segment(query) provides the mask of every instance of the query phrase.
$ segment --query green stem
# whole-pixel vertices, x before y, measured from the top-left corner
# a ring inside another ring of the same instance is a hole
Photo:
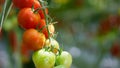
[[[5,13],[6,8],[7,4],[7,1],[9,0],[6,0],[4,4],[4,5],[1,17],[1,22],[0,20],[1,24],[0,26],[1,28],[2,30],[2,25],[4,21]]]
[[[4,4],[2,13],[0,21],[1,25],[0,23],[0,26],[2,30],[2,26],[5,20],[9,14],[13,4],[12,4],[11,0],[5,0],[5,3]]]
[[[49,25],[48,18],[48,17],[45,11],[46,8],[44,8],[43,11],[44,12],[46,25],[48,25]],[[48,26],[47,26],[48,36],[49,39],[50,37],[50,32]],[[42,6],[43,8],[44,6],[44,4],[40,1],[42,0],[39,0],[39,1]]]

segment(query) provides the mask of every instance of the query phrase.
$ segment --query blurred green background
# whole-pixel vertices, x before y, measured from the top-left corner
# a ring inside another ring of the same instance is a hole
[[[58,31],[57,40],[62,48],[63,44],[63,46],[66,51],[70,52],[73,57],[73,60],[71,68],[120,68],[120,0],[48,0],[49,8],[49,14],[54,20],[58,22],[59,23],[55,24],[55,29],[57,33]],[[23,66],[21,67],[25,68],[35,68],[33,63],[31,59],[31,51],[29,55],[28,52],[23,52],[23,54],[19,53],[19,51],[17,51],[21,49],[21,39],[23,31],[24,30],[20,28],[17,23],[17,9],[13,7],[8,17],[5,21],[3,25],[3,29],[1,33],[0,34],[0,68],[15,68],[20,67],[21,63]],[[2,9],[2,7],[4,3],[2,1],[4,0],[0,0],[0,12]],[[18,45],[17,49],[16,46],[16,45]]]

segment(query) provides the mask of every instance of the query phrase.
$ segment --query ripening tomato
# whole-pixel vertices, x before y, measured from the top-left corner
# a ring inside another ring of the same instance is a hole
[[[27,45],[29,49],[30,48],[32,50],[36,50],[41,49],[44,45],[46,39],[44,34],[37,31],[38,30],[33,29],[29,29],[25,31],[23,35],[23,43]]]
[[[59,44],[55,39],[51,38],[49,39],[47,39],[45,43],[45,46],[48,47],[53,48],[52,51],[52,52],[56,54],[57,53],[59,48]]]
[[[18,22],[21,27],[25,29],[36,28],[40,20],[40,17],[38,13],[34,13],[31,8],[25,8],[21,9],[18,15]]]
[[[42,7],[40,3],[38,2],[40,1],[35,0],[34,3],[34,8],[35,10],[39,8],[43,8]],[[42,9],[41,9],[37,12],[40,14],[41,19],[45,19],[44,13]],[[48,13],[48,9],[46,7],[45,11],[47,15]]]
[[[34,0],[12,0],[14,6],[20,9],[25,8],[31,8],[34,3]]]
[[[111,54],[116,57],[120,57],[120,44],[118,43],[114,43],[112,47],[111,48]]]
[[[60,56],[59,54],[56,58],[56,65],[65,65],[66,68],[70,68],[70,67],[72,63],[72,58],[71,54],[65,51],[63,51]]]
[[[42,50],[39,50],[35,52],[34,53],[32,57],[34,63],[36,68],[53,68],[55,63],[55,56],[56,58],[55,54],[49,51],[45,51],[45,49],[40,49]]]

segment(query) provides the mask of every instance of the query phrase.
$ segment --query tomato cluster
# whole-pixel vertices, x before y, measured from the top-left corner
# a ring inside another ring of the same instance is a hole
[[[39,0],[11,0],[13,1],[13,5],[17,8],[19,9],[18,17],[17,18],[19,26],[25,30],[23,34],[22,40],[22,44],[21,49],[22,47],[22,53],[24,54],[28,54],[28,50],[34,51],[32,58],[36,68],[51,68],[55,67],[55,68],[63,66],[65,68],[70,68],[72,61],[72,56],[70,55],[71,54],[65,51],[62,51],[59,46],[59,43],[53,38],[55,30],[53,23],[52,23],[48,21],[48,24],[47,22],[46,15],[48,15],[48,9],[46,8],[41,8],[45,6],[44,5],[40,3],[44,3],[42,2],[37,1]],[[28,56],[30,55],[25,55]]]

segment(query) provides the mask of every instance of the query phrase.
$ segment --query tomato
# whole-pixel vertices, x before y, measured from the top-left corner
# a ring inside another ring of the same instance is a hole
[[[34,53],[32,57],[34,63],[36,68],[53,68],[55,63],[55,54],[49,51],[45,51],[45,49],[40,49],[42,50],[39,50],[35,52]]]
[[[23,43],[27,45],[29,49],[30,48],[32,50],[36,50],[41,49],[44,45],[46,39],[43,33],[41,33],[34,29],[29,29],[25,31],[23,35]]]
[[[53,68],[67,68],[63,65],[59,65],[55,67]]]
[[[21,45],[21,49],[22,61],[26,63],[27,62],[29,62],[30,58],[30,50],[23,42]]]
[[[57,53],[59,48],[59,44],[55,39],[51,38],[49,39],[47,39],[45,43],[46,48],[47,47],[51,47],[52,48],[53,47],[52,51],[53,53]]]
[[[50,36],[52,36],[54,33],[55,29],[53,24],[49,24],[51,25],[48,25],[48,28],[50,32]],[[48,37],[48,32],[47,27],[42,30],[42,31],[45,35],[47,39]]]
[[[23,10],[22,8],[18,14],[18,22],[21,27],[25,29],[36,28],[40,20],[40,17],[38,13],[34,13],[31,8],[24,8]]]
[[[34,3],[34,0],[12,0],[14,6],[20,9],[25,8],[31,8]]]
[[[9,40],[9,43],[11,46],[12,51],[15,52],[16,51],[17,41],[17,36],[15,32],[16,31],[10,31],[8,34],[9,38],[8,36]]]
[[[43,29],[42,32],[44,33],[46,38],[48,38],[48,30],[47,30],[47,27],[45,27],[46,26],[46,23],[44,19],[42,19],[40,20],[39,29],[41,29],[42,27]],[[53,24],[48,25],[48,28],[50,32],[50,36],[52,36],[54,34],[54,31],[55,31],[54,25]],[[44,27],[44,28],[43,28]]]
[[[118,43],[114,43],[112,47],[111,48],[111,54],[116,57],[120,57],[120,44]]]
[[[65,65],[66,68],[70,68],[70,67],[72,63],[72,58],[71,54],[65,51],[63,51],[60,56],[59,54],[56,59],[56,65]]]
[[[34,8],[35,10],[39,8],[42,8],[41,3],[40,5],[39,1],[35,0],[34,3]],[[44,13],[42,9],[37,12],[40,14],[41,19],[45,19]],[[48,9],[46,7],[45,11],[47,15],[48,13]]]

